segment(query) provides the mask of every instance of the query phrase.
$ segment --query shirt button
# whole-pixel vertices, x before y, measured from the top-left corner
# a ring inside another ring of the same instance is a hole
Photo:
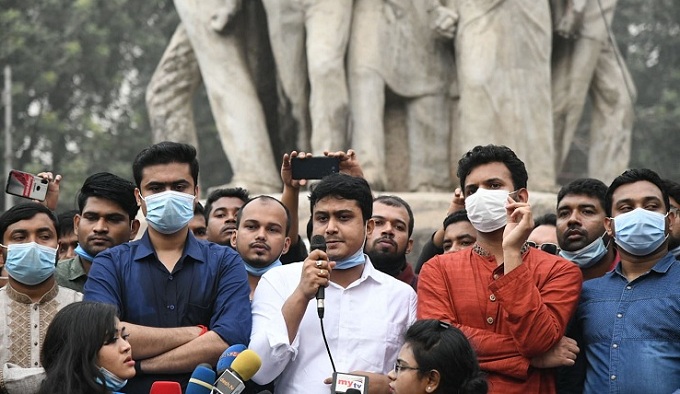
[[[168,278],[168,280],[172,281],[174,279],[173,275],[170,275]]]
[[[617,345],[616,343],[611,346],[615,349],[619,348],[618,347],[618,343]]]
[[[487,321],[488,324],[492,324],[494,323],[494,319],[491,317],[487,317],[486,321]]]
[[[491,300],[489,301],[495,302],[496,300],[496,298],[494,294],[491,294],[489,298]]]
[[[174,310],[175,308],[175,306],[173,305],[169,305],[167,308],[170,310]]]
[[[499,275],[498,274],[494,274],[493,277],[493,279],[497,280],[499,277]]]
[[[616,375],[611,375],[610,378],[612,380],[616,380]]]
[[[33,308],[34,310],[38,310],[38,305],[34,305]]]
[[[626,286],[627,291],[628,290],[632,289],[632,286],[628,285],[629,286]]]
[[[623,314],[619,313],[615,316],[617,316],[617,318],[622,318],[623,316]]]

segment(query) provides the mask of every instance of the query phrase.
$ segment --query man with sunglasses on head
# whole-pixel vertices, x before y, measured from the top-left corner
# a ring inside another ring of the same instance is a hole
[[[478,355],[481,369],[487,373],[491,393],[555,393],[554,367],[572,364],[578,350],[574,341],[564,337],[566,326],[576,307],[582,282],[580,271],[571,263],[559,257],[529,246],[526,241],[534,226],[527,188],[528,175],[523,163],[509,147],[488,145],[475,147],[460,159],[458,171],[469,219],[476,230],[476,242],[474,246],[454,253],[436,256],[425,264],[421,270],[418,288],[418,318],[444,320],[458,328],[469,338]]]

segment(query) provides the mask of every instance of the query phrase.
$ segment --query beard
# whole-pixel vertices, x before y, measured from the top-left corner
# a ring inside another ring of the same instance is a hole
[[[377,250],[373,250],[369,252],[366,252],[375,268],[393,277],[395,277],[403,270],[407,263],[406,258],[404,253],[387,253]]]

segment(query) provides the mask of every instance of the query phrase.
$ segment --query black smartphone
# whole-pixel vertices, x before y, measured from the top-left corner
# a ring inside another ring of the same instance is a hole
[[[339,159],[334,157],[319,156],[321,157],[314,157],[301,159],[297,157],[291,159],[291,163],[292,179],[321,179],[330,174],[339,172]]]
[[[6,193],[33,200],[43,201],[45,200],[48,188],[48,180],[42,178],[32,174],[16,170],[11,170],[7,179],[6,189]]]

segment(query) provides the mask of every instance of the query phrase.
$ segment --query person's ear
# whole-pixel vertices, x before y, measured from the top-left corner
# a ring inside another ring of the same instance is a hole
[[[614,237],[614,225],[613,218],[608,217],[604,217],[604,224],[605,230],[608,236],[613,239]]]
[[[78,231],[80,219],[81,218],[79,214],[76,214],[73,219],[74,231],[77,237],[78,235]]]
[[[288,251],[291,245],[291,241],[290,237],[286,237],[284,241],[284,246],[282,250],[282,254],[286,254]]]
[[[432,370],[427,373],[427,381],[426,392],[428,393],[432,393],[436,391],[440,383],[441,377],[440,372],[436,370]]]
[[[134,193],[137,204],[137,206],[140,206],[140,208],[142,204],[141,191],[138,189],[140,188],[135,188]]]
[[[407,245],[407,247],[405,251],[405,254],[409,254],[412,250],[414,242],[414,240],[413,239],[409,239]]]
[[[230,239],[230,243],[232,247],[236,250],[237,250],[237,246],[236,248],[237,242],[237,238],[238,230],[237,230],[233,232]]]
[[[520,188],[516,193],[516,197],[515,201],[526,203],[529,201],[529,197],[528,190],[525,188]]]
[[[130,241],[134,240],[137,236],[138,232],[140,228],[140,224],[139,220],[135,219],[134,218],[131,222],[131,230],[129,239]]]

